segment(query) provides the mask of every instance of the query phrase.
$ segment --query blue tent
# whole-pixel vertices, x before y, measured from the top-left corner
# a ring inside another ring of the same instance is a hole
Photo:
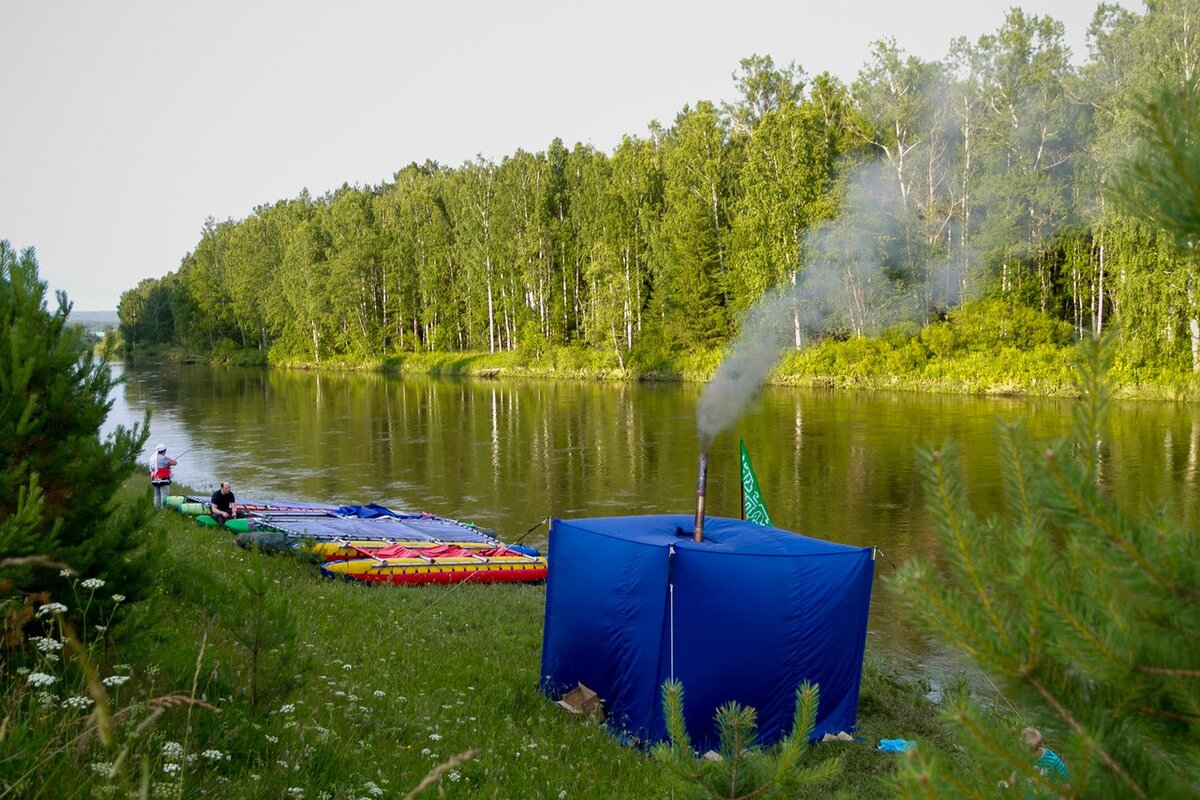
[[[814,737],[851,729],[855,725],[873,571],[873,549],[830,543],[740,520],[706,517],[704,542],[692,541],[693,518],[681,514],[552,521],[548,558],[549,566],[541,678],[543,691],[555,700],[581,682],[602,697],[608,725],[616,734],[643,745],[666,739],[660,686],[672,675],[684,684],[686,723],[694,744],[704,750],[718,744],[713,713],[731,699],[757,708],[760,743],[770,745],[791,731],[796,687],[806,679],[820,685],[820,701]]]

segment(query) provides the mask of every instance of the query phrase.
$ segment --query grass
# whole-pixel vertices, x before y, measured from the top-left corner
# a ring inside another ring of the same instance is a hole
[[[553,798],[670,797],[662,767],[642,752],[621,745],[602,728],[566,713],[537,692],[545,587],[538,585],[431,587],[369,587],[322,579],[313,565],[299,558],[270,557],[237,548],[229,535],[170,512],[160,512],[149,534],[167,539],[149,597],[117,606],[118,620],[92,618],[79,627],[81,649],[25,643],[5,653],[0,706],[0,799],[122,796],[320,798],[404,797],[441,765],[421,796]],[[899,757],[874,751],[878,738],[911,738],[953,760],[957,752],[921,684],[897,675],[884,661],[869,652],[861,690],[858,741],[817,744],[809,755],[815,761],[835,754],[845,762],[841,777],[814,790],[813,796],[861,799],[892,796],[888,782]],[[64,641],[65,620],[42,617],[47,639]],[[140,478],[124,489],[129,502],[149,502]],[[36,687],[29,680],[34,672],[58,677],[52,685]],[[119,586],[83,591],[107,599]],[[63,602],[73,608],[83,607],[78,597]]]

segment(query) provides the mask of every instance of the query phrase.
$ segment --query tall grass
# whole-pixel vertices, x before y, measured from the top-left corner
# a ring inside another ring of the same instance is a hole
[[[119,605],[118,619],[89,619],[77,637],[79,651],[49,613],[27,627],[45,636],[7,651],[0,680],[0,799],[99,797],[240,797],[369,798],[441,793],[447,797],[592,798],[669,796],[663,768],[644,753],[621,745],[601,727],[568,714],[538,693],[544,586],[463,584],[455,587],[370,587],[321,579],[310,562],[238,549],[226,532],[198,527],[189,519],[165,511],[154,518],[168,539],[149,598]],[[896,758],[871,747],[881,737],[912,737],[952,758],[954,751],[921,688],[870,656],[862,688],[859,741],[815,745],[845,759],[844,775],[819,793],[823,797],[885,798]],[[80,604],[93,592],[111,597],[120,587],[78,587]],[[149,502],[139,482],[127,489],[130,502]]]

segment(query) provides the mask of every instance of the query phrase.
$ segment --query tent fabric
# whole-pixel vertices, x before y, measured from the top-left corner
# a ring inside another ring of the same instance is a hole
[[[667,738],[661,707],[661,684],[673,675],[684,685],[686,723],[694,744],[706,750],[719,742],[712,716],[720,705],[733,700],[757,708],[760,743],[769,746],[791,730],[797,686],[806,679],[819,685],[821,698],[813,738],[854,728],[873,573],[872,549],[827,542],[741,520],[707,517],[704,542],[692,541],[693,518],[684,514],[553,521],[548,557],[549,567],[541,678],[543,691],[556,700],[580,681],[603,697],[608,726],[619,736],[647,745]]]

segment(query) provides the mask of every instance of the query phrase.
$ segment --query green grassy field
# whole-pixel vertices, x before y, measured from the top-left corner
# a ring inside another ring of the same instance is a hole
[[[0,798],[130,797],[405,797],[439,764],[444,768],[420,796],[526,798],[683,797],[664,769],[645,754],[620,744],[604,729],[565,712],[537,692],[545,590],[543,585],[461,585],[457,587],[369,587],[323,579],[311,562],[239,549],[228,535],[166,510],[156,515],[154,536],[164,539],[150,597],[122,604],[118,620],[90,620],[78,639],[98,671],[90,681],[71,642],[58,649],[30,641],[5,656]],[[811,759],[843,758],[842,775],[815,789],[812,796],[867,798],[892,796],[887,781],[899,757],[873,750],[879,738],[906,737],[955,759],[955,751],[919,681],[901,678],[869,652],[860,701],[858,741],[814,745]],[[120,593],[120,587],[77,588],[79,608],[90,598]],[[131,502],[150,502],[138,479],[128,487]],[[52,685],[34,686],[33,672],[58,678]],[[475,753],[460,765],[445,765],[453,756]],[[106,699],[111,715],[93,713]]]

